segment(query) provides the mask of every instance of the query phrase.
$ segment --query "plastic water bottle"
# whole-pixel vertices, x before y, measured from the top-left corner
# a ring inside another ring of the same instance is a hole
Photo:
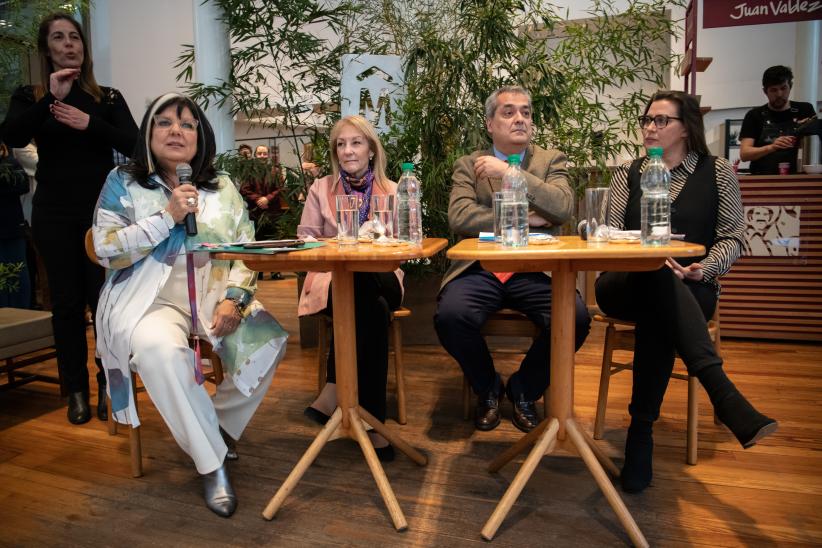
[[[520,169],[520,157],[517,153],[508,157],[509,166],[502,178],[502,186],[503,192],[510,192],[512,196],[510,200],[506,197],[501,206],[502,228],[502,242],[503,246],[517,247],[526,246],[528,242],[528,215],[527,184],[525,178]]]
[[[397,194],[398,222],[398,240],[415,245],[420,245],[422,241],[422,224],[420,194],[420,183],[414,173],[414,163],[402,163],[402,175],[399,180]]]
[[[642,192],[641,203],[641,244],[647,246],[660,246],[669,244],[671,232],[670,219],[670,198],[669,194],[671,177],[668,169],[662,161],[663,149],[659,147],[653,147],[649,149],[649,161],[641,177],[640,183]]]

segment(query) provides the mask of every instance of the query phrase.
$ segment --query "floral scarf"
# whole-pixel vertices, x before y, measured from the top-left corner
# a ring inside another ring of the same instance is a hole
[[[340,171],[340,180],[346,195],[356,195],[360,199],[359,212],[359,222],[361,226],[367,220],[370,210],[370,200],[372,192],[373,180],[373,174],[370,165],[365,174],[359,179],[351,176],[344,171]]]

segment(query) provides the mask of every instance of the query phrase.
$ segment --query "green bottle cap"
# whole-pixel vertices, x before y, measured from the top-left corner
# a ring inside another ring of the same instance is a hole
[[[662,157],[663,155],[663,148],[661,147],[652,147],[648,149],[648,153],[650,157]]]
[[[410,162],[406,162],[402,164],[402,170],[403,172],[408,171],[413,171],[414,169],[414,164]]]
[[[513,154],[508,156],[508,161],[509,165],[520,165],[521,162],[519,154]]]

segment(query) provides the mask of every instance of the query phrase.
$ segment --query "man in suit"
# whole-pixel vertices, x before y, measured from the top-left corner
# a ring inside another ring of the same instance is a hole
[[[443,279],[434,322],[441,344],[458,362],[477,396],[475,427],[480,430],[493,430],[500,422],[500,404],[503,394],[507,394],[513,405],[512,423],[526,433],[539,423],[535,404],[549,384],[551,296],[551,279],[546,273],[494,273],[483,270],[478,261],[453,261]],[[480,231],[493,231],[493,193],[500,190],[509,155],[518,154],[526,181],[529,206],[529,224],[534,231],[554,233],[572,216],[574,197],[568,179],[565,155],[555,150],[546,150],[530,143],[533,131],[530,94],[523,87],[509,86],[498,89],[485,101],[486,126],[493,144],[492,148],[461,157],[454,164],[448,216],[451,229],[459,237],[477,237]],[[490,315],[504,308],[511,308],[524,314],[540,328],[540,336],[535,339],[516,372],[511,375],[506,386],[496,371],[488,348],[480,330]],[[590,317],[579,295],[576,310],[576,349],[581,346],[589,331]]]

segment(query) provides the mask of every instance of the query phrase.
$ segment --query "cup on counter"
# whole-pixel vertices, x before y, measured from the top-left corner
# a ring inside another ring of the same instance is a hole
[[[372,195],[371,200],[371,206],[372,222],[374,230],[373,237],[373,245],[390,245],[395,241],[394,232],[396,217],[396,195]]]
[[[355,245],[358,243],[359,230],[359,197],[354,195],[336,195],[336,202],[337,234],[337,241],[340,246]]]
[[[790,171],[790,163],[788,162],[782,162],[778,164],[778,171],[779,175],[788,175]]]
[[[493,197],[494,227],[494,239],[495,243],[502,243],[502,204],[508,194],[509,199],[512,199],[511,192],[502,192],[494,192]]]
[[[598,187],[585,189],[585,228],[587,236],[587,242],[596,244],[603,243],[607,243],[609,238],[609,228],[607,224],[607,215],[609,200],[609,189],[604,187]]]

